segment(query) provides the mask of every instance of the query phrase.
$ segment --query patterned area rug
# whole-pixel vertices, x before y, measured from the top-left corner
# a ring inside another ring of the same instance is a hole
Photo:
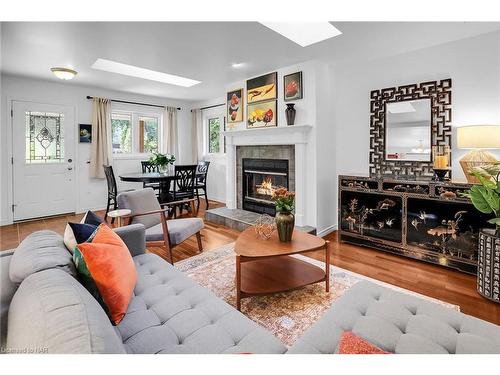
[[[330,269],[331,284],[330,292],[326,293],[324,283],[313,284],[294,291],[274,294],[267,296],[259,296],[242,299],[242,311],[245,315],[270,331],[286,345],[291,346],[302,333],[321,317],[326,310],[353,285],[362,280],[368,280],[374,283],[405,293],[414,295],[424,299],[429,300],[459,311],[459,306],[450,304],[354,273],[332,265]],[[236,307],[234,242],[221,248],[198,255],[175,264],[176,268],[186,273],[197,282],[208,289],[231,305]],[[324,263],[301,255],[295,255],[300,259],[324,268]]]

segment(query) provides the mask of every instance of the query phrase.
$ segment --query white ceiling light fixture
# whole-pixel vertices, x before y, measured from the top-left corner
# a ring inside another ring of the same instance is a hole
[[[93,69],[140,78],[148,80],[160,82],[185,87],[190,87],[202,82],[179,76],[156,71],[135,66],[104,59],[98,58],[92,66]]]
[[[259,22],[263,25],[287,38],[303,47],[311,45],[342,34],[342,32],[326,21],[324,22]]]
[[[244,67],[245,63],[239,62],[235,62],[231,64],[231,67],[234,68],[240,68]]]
[[[63,80],[69,80],[73,79],[77,74],[77,71],[73,70],[73,69],[58,67],[54,67],[50,69],[56,77]]]

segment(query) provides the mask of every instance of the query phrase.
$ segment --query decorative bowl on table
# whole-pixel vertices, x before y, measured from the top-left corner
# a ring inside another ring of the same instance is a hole
[[[276,223],[274,218],[266,214],[262,214],[256,221],[254,225],[255,232],[264,240],[269,240],[276,229]]]

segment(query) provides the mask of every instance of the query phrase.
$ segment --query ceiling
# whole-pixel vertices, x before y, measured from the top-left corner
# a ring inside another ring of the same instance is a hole
[[[500,29],[500,23],[474,22],[437,23],[367,22],[331,22],[344,33],[335,38],[303,48],[256,22],[60,22],[54,23],[2,22],[2,72],[56,81],[49,68],[56,66],[71,67],[78,71],[78,76],[67,84],[78,84],[148,95],[189,100],[202,100],[220,96],[226,84],[284,66],[312,59],[317,59],[331,63],[388,56],[428,47]],[[199,85],[187,88],[94,70],[90,68],[98,57],[202,81]],[[242,68],[232,68],[231,63],[245,63]]]

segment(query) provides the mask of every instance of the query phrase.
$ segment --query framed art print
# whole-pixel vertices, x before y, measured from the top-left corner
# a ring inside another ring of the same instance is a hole
[[[247,128],[251,129],[252,128],[273,127],[277,126],[277,100],[271,100],[269,101],[248,104],[247,109]]]
[[[284,85],[283,83],[284,91],[284,101],[291,101],[301,99],[303,98],[303,90],[302,75],[302,71],[284,76]]]
[[[243,110],[244,106],[243,99],[243,88],[231,91],[227,93],[227,97],[226,101],[227,107],[227,123],[237,123],[243,121]]]
[[[247,105],[253,103],[270,100],[273,99],[277,99],[277,72],[273,72],[262,76],[257,77],[247,80]]]
[[[79,142],[82,143],[91,143],[92,141],[92,125],[90,124],[79,124]]]

